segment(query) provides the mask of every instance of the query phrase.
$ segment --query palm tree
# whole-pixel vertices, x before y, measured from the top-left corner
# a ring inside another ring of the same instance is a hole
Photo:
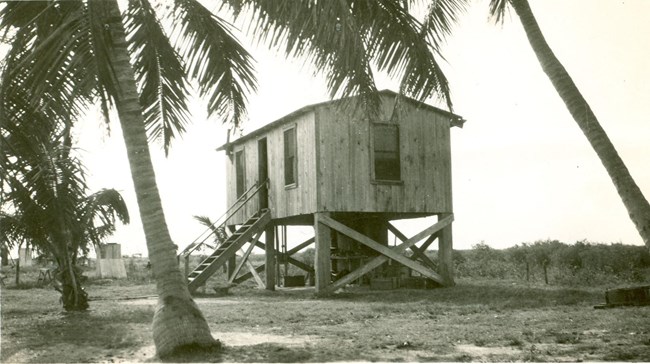
[[[490,7],[490,14],[498,21],[502,21],[509,4],[514,9],[522,24],[531,46],[537,57],[544,72],[545,72],[569,111],[600,159],[612,181],[627,210],[630,217],[637,229],[646,246],[650,249],[650,205],[638,186],[587,102],[580,92],[568,73],[551,49],[545,39],[527,0],[491,0]]]
[[[68,128],[61,133],[50,127],[55,124],[36,120],[37,113],[17,124],[5,119],[0,126],[3,150],[2,159],[14,162],[5,164],[0,193],[0,243],[4,246],[20,246],[25,243],[54,258],[58,265],[56,277],[60,284],[57,288],[61,293],[63,306],[67,310],[83,310],[88,307],[87,296],[81,287],[80,272],[76,266],[78,254],[86,254],[90,245],[97,244],[114,232],[117,220],[128,223],[129,217],[125,202],[117,191],[110,189],[88,195],[80,160],[70,155],[70,148],[66,144],[70,139]]]
[[[14,65],[9,73],[10,78],[18,79],[31,104],[43,107],[66,106],[69,110],[79,111],[90,101],[99,100],[108,119],[108,109],[114,105],[121,126],[159,298],[153,325],[153,335],[158,354],[162,357],[188,345],[211,346],[215,344],[205,320],[189,293],[176,261],[176,248],[169,235],[150,157],[148,139],[162,139],[166,152],[173,138],[183,132],[189,119],[187,103],[189,79],[197,85],[199,95],[207,99],[208,111],[236,128],[244,118],[246,111],[246,95],[256,89],[251,57],[235,39],[228,24],[195,0],[176,0],[173,5],[156,8],[147,0],[130,0],[128,10],[122,14],[116,0],[90,1],[8,2],[0,12],[1,28],[13,32],[9,63]],[[447,82],[437,63],[438,52],[436,45],[429,42],[428,31],[408,13],[403,0],[354,1],[225,0],[223,7],[240,17],[248,17],[253,34],[273,47],[283,44],[286,55],[306,58],[328,77],[328,90],[332,96],[360,95],[369,113],[377,113],[379,102],[372,67],[402,79],[402,92],[422,100],[435,95],[451,106]],[[439,0],[446,12],[458,10],[461,0]],[[448,31],[450,23],[432,19],[439,24],[430,28]],[[171,33],[166,32],[162,22],[170,23]],[[166,11],[167,17],[157,18]]]

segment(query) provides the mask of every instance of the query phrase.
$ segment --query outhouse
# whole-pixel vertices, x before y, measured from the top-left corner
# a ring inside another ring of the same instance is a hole
[[[464,121],[460,116],[386,90],[380,91],[381,109],[372,120],[363,109],[350,106],[354,99],[335,100],[306,106],[218,148],[227,155],[226,170],[228,210],[213,230],[223,232],[223,243],[187,277],[192,291],[229,261],[229,281],[236,283],[248,278],[255,278],[261,286],[271,289],[277,284],[278,264],[292,264],[314,277],[317,293],[333,291],[350,283],[393,278],[400,274],[417,275],[444,285],[453,285],[451,223],[453,219],[450,132],[450,127],[462,127]],[[437,215],[437,220],[412,237],[407,237],[390,221]],[[304,225],[313,227],[314,237],[288,250],[286,246],[286,226]],[[266,258],[264,266],[254,267],[245,261],[254,246],[265,249]],[[316,248],[313,265],[294,259],[291,255],[313,244]],[[432,259],[424,253],[434,241],[438,242],[438,258]],[[401,242],[388,244],[389,231]],[[244,264],[248,264],[249,273],[238,275]],[[239,250],[241,255],[239,265],[234,257]],[[264,271],[264,280],[257,274]]]

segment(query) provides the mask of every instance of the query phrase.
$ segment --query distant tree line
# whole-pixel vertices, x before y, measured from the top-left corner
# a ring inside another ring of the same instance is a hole
[[[525,243],[505,249],[495,249],[482,242],[473,246],[471,250],[454,251],[455,273],[457,277],[508,279],[566,285],[646,282],[650,280],[650,253],[646,247],[620,244],[610,244],[593,243],[583,240],[570,245],[556,240],[545,240],[532,243]]]

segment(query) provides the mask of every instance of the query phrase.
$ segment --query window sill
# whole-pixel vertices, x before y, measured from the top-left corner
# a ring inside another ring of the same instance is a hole
[[[384,185],[402,185],[405,183],[401,180],[371,180],[372,185],[373,184]]]
[[[297,183],[292,183],[294,184],[286,185],[284,186],[285,190],[297,189],[296,188],[298,187]]]

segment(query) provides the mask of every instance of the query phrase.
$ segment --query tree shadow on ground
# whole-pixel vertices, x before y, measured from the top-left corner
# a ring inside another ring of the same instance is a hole
[[[2,362],[11,361],[46,362],[95,362],[105,360],[120,356],[126,356],[140,347],[147,344],[150,340],[138,327],[150,324],[153,311],[149,308],[135,308],[125,312],[113,310],[74,312],[60,312],[48,311],[25,318],[10,327],[4,327],[3,337],[12,338],[3,344]]]
[[[305,348],[294,348],[271,343],[246,346],[236,346],[230,347],[224,346],[216,348],[186,347],[169,356],[165,357],[161,362],[176,363],[207,362],[233,362],[248,363],[257,362],[286,363],[307,362],[312,358],[312,354]]]

